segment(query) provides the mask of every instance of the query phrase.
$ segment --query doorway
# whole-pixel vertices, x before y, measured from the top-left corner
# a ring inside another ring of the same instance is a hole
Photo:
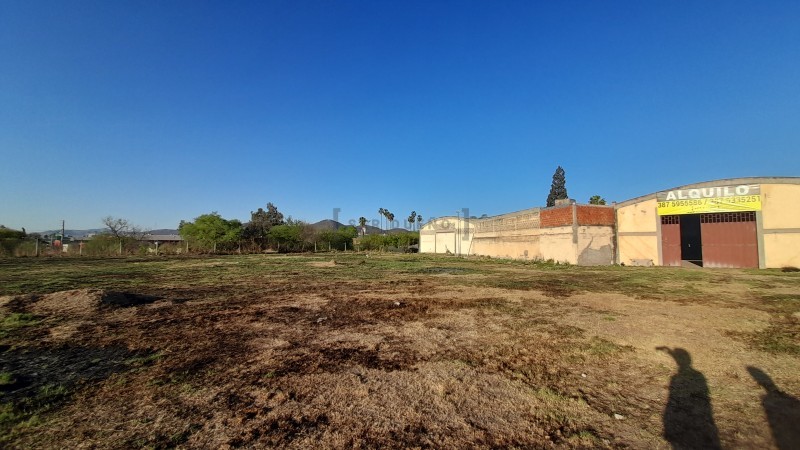
[[[681,249],[681,260],[690,262],[699,266],[703,267],[703,257],[701,231],[701,214],[688,214],[681,216],[680,223]]]

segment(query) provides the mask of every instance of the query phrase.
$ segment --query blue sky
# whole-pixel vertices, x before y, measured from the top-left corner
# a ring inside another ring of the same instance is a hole
[[[330,217],[337,207],[343,222],[363,216],[376,220],[381,206],[404,218],[413,209],[426,217],[448,215],[465,206],[475,215],[503,213],[544,204],[556,165],[565,167],[569,195],[584,203],[593,194],[617,201],[689,183],[733,176],[800,176],[800,2],[654,2],[277,1],[267,2],[48,1],[0,1],[0,225],[31,230],[54,229],[65,219],[69,228],[95,228],[107,214],[126,218],[146,228],[170,228],[211,210],[246,222],[250,212],[273,201],[283,213],[312,222]]]

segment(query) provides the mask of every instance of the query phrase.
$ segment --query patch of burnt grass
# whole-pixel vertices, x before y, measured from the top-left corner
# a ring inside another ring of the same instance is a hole
[[[446,267],[434,266],[432,267],[425,267],[414,269],[411,273],[428,274],[441,274],[458,275],[473,274],[478,272],[473,269],[461,267]]]
[[[487,287],[511,290],[518,290],[529,291],[531,290],[540,291],[547,296],[557,298],[565,298],[585,291],[574,279],[558,277],[544,277],[532,279],[515,279],[507,277],[495,277],[473,283],[481,287]]]
[[[402,352],[394,351],[383,352],[380,346],[375,348],[336,346],[299,345],[285,351],[281,357],[278,364],[268,372],[273,377],[280,377],[292,374],[331,373],[341,372],[356,366],[371,369],[377,369],[389,372],[410,369],[418,360],[417,354],[405,348]]]
[[[0,387],[0,444],[11,442],[16,434],[16,430],[37,425],[41,416],[61,407],[78,389],[90,383],[104,379],[113,373],[124,371],[128,368],[126,360],[136,355],[124,348],[93,348],[64,346],[57,348],[39,348],[30,347],[7,349],[0,354],[0,373],[6,374],[7,382]]]

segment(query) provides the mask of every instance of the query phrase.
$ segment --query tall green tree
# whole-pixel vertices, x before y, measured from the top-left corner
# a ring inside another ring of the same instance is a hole
[[[548,207],[555,206],[556,200],[567,199],[568,197],[566,186],[565,173],[564,169],[560,166],[558,166],[553,176],[550,192],[547,198],[546,205]]]
[[[284,224],[284,214],[280,213],[275,205],[270,202],[267,203],[266,220],[270,226],[274,226]]]
[[[417,215],[416,211],[412,211],[409,216],[408,219],[408,223],[413,230],[415,221]]]
[[[606,200],[599,195],[593,195],[589,200],[589,204],[596,205],[606,205]]]
[[[181,236],[192,244],[206,250],[211,250],[216,252],[219,246],[230,249],[237,245],[242,236],[243,228],[242,223],[237,219],[228,220],[224,219],[216,211],[209,214],[204,214],[195,218],[193,222],[188,222],[182,221],[179,226],[179,232]]]
[[[383,207],[379,208],[378,213],[380,217],[380,225],[379,227],[382,231],[383,229],[383,223],[382,221],[385,216],[387,211],[383,208],[381,208]]]
[[[267,210],[260,208],[255,212],[251,212],[251,220],[245,226],[243,232],[243,237],[262,250],[266,248],[270,229],[275,226],[281,225],[285,223],[283,214],[279,212],[275,205],[270,202],[266,204]]]
[[[421,224],[423,221],[423,217],[421,215],[417,215],[416,219],[417,223],[417,228],[420,229],[421,225]]]
[[[387,224],[387,231],[390,230],[391,230],[392,223],[393,219],[394,221],[395,215],[387,210],[386,212]]]

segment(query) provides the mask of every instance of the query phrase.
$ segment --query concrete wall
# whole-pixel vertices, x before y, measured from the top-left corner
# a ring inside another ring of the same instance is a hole
[[[656,212],[657,202],[655,198],[638,202],[617,209],[617,229],[619,233],[628,232],[657,232],[658,217]]]
[[[777,268],[789,266],[800,267],[800,184],[765,184],[761,186],[762,192],[762,226],[765,267],[770,268]]]
[[[659,258],[658,251],[659,238],[655,234],[651,236],[626,236],[618,235],[617,240],[618,251],[617,262],[627,265],[658,265],[661,263]]]
[[[540,244],[542,260],[551,260],[573,264],[577,264],[577,257],[575,245],[573,241],[573,228],[570,224],[569,226],[543,228],[540,230],[541,236]]]
[[[778,185],[761,185],[763,225],[763,229],[796,229],[800,228],[800,184],[780,184]]]
[[[628,265],[659,265],[660,261],[658,249],[659,245],[659,231],[658,226],[660,219],[656,212],[657,202],[654,195],[652,199],[648,199],[618,207],[616,211],[617,235],[617,245],[618,251],[616,262]]]
[[[541,259],[539,244],[540,208],[533,208],[482,219],[472,219],[471,222],[474,226],[475,233],[469,254],[518,259]]]
[[[615,231],[614,227],[608,226],[579,226],[577,232],[578,241],[576,245],[577,261],[577,265],[609,265],[614,263],[615,249]]]
[[[494,232],[475,233],[469,254],[491,256],[518,259],[540,259],[539,240],[538,229],[530,229],[526,230],[518,230]]]
[[[535,208],[482,219],[458,220],[454,217],[443,217],[428,223],[420,231],[421,238],[420,251],[424,253],[450,253],[466,255],[481,255],[506,258],[536,260],[551,260],[575,264],[592,265],[613,263],[614,249],[613,208],[597,206],[567,204],[563,206],[543,209]],[[459,246],[454,244],[456,227],[460,237]],[[592,225],[580,225],[576,221],[577,217]],[[600,223],[610,223],[610,225],[593,225]]]

